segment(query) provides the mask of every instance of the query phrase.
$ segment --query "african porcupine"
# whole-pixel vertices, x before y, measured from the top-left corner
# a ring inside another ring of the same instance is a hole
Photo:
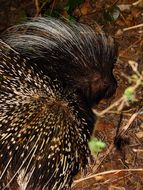
[[[80,167],[85,167],[90,153],[87,143],[93,128],[95,117],[90,107],[101,99],[111,96],[114,92],[116,88],[116,81],[112,73],[117,53],[113,40],[102,33],[97,34],[88,27],[81,24],[70,26],[58,20],[50,18],[48,19],[38,18],[23,24],[10,28],[7,32],[2,35],[0,43],[1,48],[0,63],[0,146],[0,189],[9,189],[13,190],[17,189],[36,190],[46,189],[51,190],[66,190],[70,189],[73,176],[77,173]]]

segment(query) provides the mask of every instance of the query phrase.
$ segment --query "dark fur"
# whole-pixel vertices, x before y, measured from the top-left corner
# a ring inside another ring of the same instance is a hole
[[[39,190],[43,189],[54,190],[69,190],[73,176],[77,173],[80,167],[85,167],[90,153],[87,143],[93,128],[95,119],[91,109],[94,104],[99,102],[103,98],[109,97],[116,91],[116,81],[112,72],[117,55],[117,51],[112,38],[106,37],[104,33],[95,33],[87,26],[78,24],[70,26],[58,20],[50,18],[48,19],[38,18],[34,20],[8,29],[1,37],[4,42],[0,42],[1,47],[0,86],[1,99],[0,102],[1,111],[0,120],[0,155],[1,153],[0,165],[1,177],[0,184],[1,189],[22,189],[22,183],[26,183],[26,190]],[[30,180],[27,183],[26,179]]]
[[[111,96],[115,92],[116,86],[116,81],[114,77],[112,72],[117,56],[117,49],[112,38],[107,36],[103,33],[96,33],[86,26],[81,24],[75,25],[70,26],[58,20],[51,18],[49,19],[39,18],[32,21],[9,29],[7,33],[4,34],[4,40],[22,55],[31,59],[30,64],[34,64],[34,68],[38,70],[42,70],[44,73],[52,78],[57,78],[63,83],[69,87],[76,88],[83,92],[87,99],[92,105],[102,98]]]

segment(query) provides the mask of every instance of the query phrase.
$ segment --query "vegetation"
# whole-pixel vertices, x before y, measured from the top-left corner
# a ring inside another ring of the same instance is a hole
[[[72,22],[79,21],[91,25],[95,30],[102,29],[115,38],[119,45],[119,56],[115,70],[115,74],[118,81],[118,88],[115,97],[107,101],[103,101],[99,106],[94,108],[94,112],[98,115],[99,119],[94,133],[89,144],[91,151],[94,156],[93,162],[87,171],[85,176],[81,175],[77,176],[72,190],[99,190],[103,189],[108,190],[122,190],[126,189],[131,190],[139,190],[143,189],[143,168],[143,158],[142,154],[143,150],[143,74],[143,46],[142,33],[143,22],[142,11],[143,5],[142,1],[116,0],[107,0],[106,3],[98,0],[68,0],[64,1],[58,0],[36,0],[32,1],[27,1],[24,6],[20,0],[21,3],[18,9],[14,3],[15,9],[5,7],[5,16],[0,16],[4,24],[1,24],[1,31],[2,31],[9,26],[27,19],[30,17],[43,16],[48,16],[59,17]],[[4,22],[8,18],[7,24]]]

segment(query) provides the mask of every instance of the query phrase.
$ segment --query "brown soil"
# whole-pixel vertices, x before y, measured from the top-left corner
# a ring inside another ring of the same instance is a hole
[[[72,190],[143,190],[143,115],[140,113],[137,117],[133,118],[133,114],[142,109],[143,114],[143,85],[137,89],[136,95],[137,101],[126,106],[125,106],[121,112],[117,112],[117,107],[111,113],[106,113],[104,117],[100,118],[96,125],[95,136],[105,142],[107,146],[104,150],[96,155],[91,164],[87,169],[86,174],[82,172],[77,175],[73,185]],[[143,0],[135,6],[131,4],[136,1],[130,0],[121,0],[117,1],[113,0],[105,0],[107,1],[99,0],[93,2],[86,0],[84,4],[83,4],[75,10],[75,15],[79,17],[79,21],[90,25],[94,28],[97,28],[97,22],[99,27],[109,34],[114,37],[118,44],[119,48],[119,57],[115,69],[115,74],[118,81],[118,88],[114,97],[107,101],[102,101],[96,110],[100,111],[103,110],[123,96],[124,91],[130,84],[124,75],[129,76],[134,73],[128,63],[130,59],[137,62],[139,72],[142,72],[143,68],[143,26],[133,29],[129,29],[129,27],[143,23]],[[35,16],[36,12],[34,1],[24,0],[26,1],[17,0],[13,1],[9,0],[0,0],[0,30],[1,32],[8,27],[28,17]],[[123,11],[121,11],[118,18],[110,23],[106,23],[103,19],[103,11],[116,3],[119,5],[123,5]],[[129,122],[131,117],[133,120],[125,131],[125,127]],[[128,28],[125,32],[124,28]]]

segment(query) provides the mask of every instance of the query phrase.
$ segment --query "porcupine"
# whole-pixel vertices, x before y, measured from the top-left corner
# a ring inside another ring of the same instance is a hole
[[[96,118],[92,111],[92,106],[98,103],[102,98],[106,98],[112,96],[116,89],[117,84],[113,74],[113,69],[117,56],[117,49],[112,38],[107,36],[102,32],[96,33],[89,27],[82,24],[75,24],[69,25],[63,22],[53,18],[38,18],[10,28],[1,36],[0,47],[0,139],[0,189],[17,190],[40,190],[44,189],[51,190],[69,190],[71,186],[72,180],[79,170],[87,165],[90,152],[88,145],[88,141],[92,132]]]

